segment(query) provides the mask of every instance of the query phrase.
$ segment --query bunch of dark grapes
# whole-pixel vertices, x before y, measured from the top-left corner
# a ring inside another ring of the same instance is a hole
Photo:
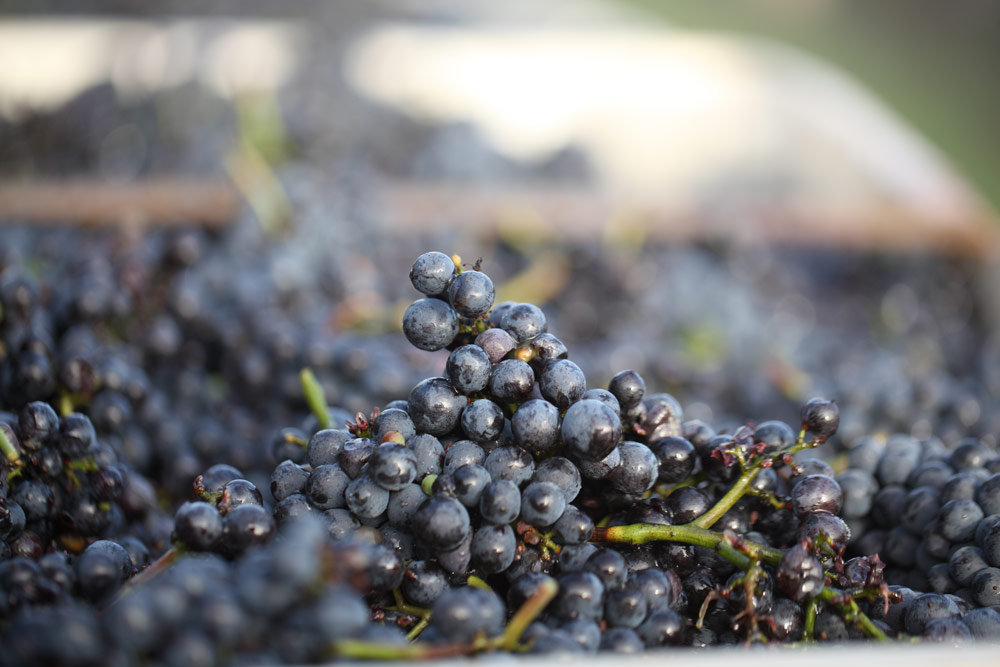
[[[420,255],[409,276],[422,296],[405,311],[402,333],[417,349],[449,351],[442,374],[419,381],[407,397],[335,424],[346,412],[331,407],[311,372],[299,376],[312,417],[278,432],[267,451],[275,463],[267,481],[222,462],[200,469],[170,522],[157,509],[152,485],[103,445],[88,417],[32,401],[0,419],[6,483],[1,524],[9,560],[0,567],[0,625],[14,662],[87,664],[103,660],[181,664],[321,662],[337,657],[415,659],[498,651],[571,654],[607,651],[634,653],[665,647],[916,636],[953,643],[1000,639],[1000,465],[986,444],[968,440],[949,452],[941,443],[898,436],[857,442],[838,469],[809,451],[836,436],[841,415],[836,402],[819,398],[805,402],[795,425],[774,419],[728,431],[686,416],[671,394],[649,393],[639,372],[619,371],[606,387],[593,387],[533,303],[497,302],[489,276],[440,252]],[[57,646],[43,638],[67,627],[72,639]]]

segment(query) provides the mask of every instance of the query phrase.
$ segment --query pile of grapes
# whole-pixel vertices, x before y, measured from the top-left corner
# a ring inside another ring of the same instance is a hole
[[[189,445],[153,454],[129,441],[135,424],[171,425],[149,377],[177,378],[168,364],[152,370],[134,358],[97,373],[68,342],[84,303],[48,311],[24,280],[0,285],[0,451],[0,664],[272,664],[354,659],[415,659],[502,652],[559,653],[638,652],[669,647],[913,638],[955,643],[1000,640],[1000,459],[983,441],[968,439],[949,450],[937,439],[863,437],[831,464],[811,452],[835,435],[841,417],[835,401],[817,398],[805,402],[794,424],[768,419],[726,433],[684,416],[681,404],[670,394],[650,393],[638,372],[623,369],[605,388],[588,387],[587,378],[533,303],[494,303],[494,284],[486,274],[442,253],[429,251],[414,262],[409,279],[422,296],[406,310],[402,325],[406,339],[419,350],[451,352],[441,375],[418,382],[408,396],[335,424],[343,410],[329,406],[325,390],[308,368],[298,375],[311,415],[272,440],[269,489],[260,489],[259,457],[221,457],[190,475],[189,488],[176,490],[177,461]],[[218,431],[203,452],[230,453],[240,438]],[[41,332],[59,332],[57,345]],[[176,339],[160,331],[162,346]]]

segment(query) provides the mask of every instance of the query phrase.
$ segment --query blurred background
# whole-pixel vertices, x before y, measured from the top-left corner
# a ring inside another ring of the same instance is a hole
[[[996,261],[1000,199],[1000,5],[985,1],[936,2],[567,0],[563,2],[174,2],[61,2],[2,0],[0,18],[0,271],[29,274],[52,302],[65,301],[94,321],[95,342],[111,355],[139,354],[172,395],[240,406],[232,420],[249,439],[302,408],[297,369],[315,367],[332,402],[353,412],[405,396],[416,381],[443,368],[445,355],[411,351],[398,333],[403,309],[417,296],[406,276],[413,258],[431,248],[482,262],[504,299],[538,302],[595,387],[626,367],[641,370],[651,391],[672,391],[692,416],[726,427],[774,418],[795,422],[801,400],[820,393],[842,404],[842,440],[895,429],[952,444],[968,434],[995,443],[1000,427],[1000,347]]]

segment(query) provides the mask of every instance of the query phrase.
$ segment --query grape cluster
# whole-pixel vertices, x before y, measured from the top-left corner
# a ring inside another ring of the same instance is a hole
[[[157,505],[162,480],[148,479],[102,438],[112,434],[89,401],[90,418],[25,394],[12,413],[0,413],[5,487],[0,522],[4,548],[0,570],[0,631],[15,663],[90,664],[110,657],[129,663],[204,664],[327,661],[334,657],[416,659],[498,651],[547,653],[638,652],[664,647],[913,636],[952,642],[1000,639],[1000,460],[985,443],[971,439],[950,450],[937,440],[863,438],[846,452],[847,467],[815,457],[811,450],[837,436],[841,413],[836,402],[819,398],[806,401],[796,422],[764,421],[729,431],[686,416],[675,396],[649,392],[640,373],[623,369],[605,387],[592,387],[537,305],[497,302],[491,278],[457,258],[434,252],[418,257],[409,276],[421,296],[403,314],[403,334],[420,351],[447,350],[441,375],[419,380],[406,398],[351,417],[329,405],[323,387],[308,370],[297,376],[312,417],[278,431],[265,452],[273,462],[268,479],[221,461],[192,473],[171,521]],[[66,643],[45,642],[44,637],[72,628]]]

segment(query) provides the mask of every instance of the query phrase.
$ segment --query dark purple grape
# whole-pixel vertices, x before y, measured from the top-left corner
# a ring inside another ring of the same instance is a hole
[[[677,489],[666,498],[666,505],[674,519],[674,523],[679,524],[689,523],[709,510],[712,504],[711,499],[702,491],[694,487],[682,487]]]
[[[616,627],[605,631],[601,639],[599,650],[602,651],[625,654],[638,654],[643,652],[644,645],[638,634],[631,628]]]
[[[413,423],[405,409],[397,408],[390,408],[380,412],[374,421],[373,430],[373,439],[377,442],[381,443],[386,435],[393,432],[398,433],[402,436],[404,442],[410,439],[416,435],[416,430]]]
[[[662,608],[651,612],[648,617],[637,629],[637,633],[647,648],[653,648],[667,646],[680,646],[686,644],[687,634],[687,628],[684,618],[675,611],[670,609]]]
[[[801,412],[802,427],[813,434],[814,439],[822,442],[834,435],[839,427],[840,418],[838,405],[833,401],[821,398],[812,398],[803,405]]]
[[[992,567],[988,567],[980,570],[974,575],[968,585],[977,604],[983,607],[992,607],[1000,605],[1000,568]]]
[[[510,480],[502,479],[496,479],[486,486],[480,498],[479,509],[483,520],[495,524],[507,524],[515,520],[520,515],[521,494],[516,484]]]
[[[606,591],[618,590],[624,586],[628,573],[625,561],[621,554],[613,549],[605,548],[600,548],[589,557],[584,566],[584,570],[596,574],[601,580]]]
[[[547,528],[555,524],[562,515],[566,505],[565,497],[561,489],[551,482],[532,482],[523,490],[521,498],[521,518],[529,524],[538,528]]]
[[[904,616],[905,630],[912,635],[922,635],[927,625],[931,620],[939,618],[957,618],[961,615],[958,606],[946,596],[934,593],[927,593],[918,596],[907,605]]]
[[[369,438],[359,437],[346,442],[337,456],[337,463],[344,472],[352,479],[359,477],[366,468],[376,448],[376,443]]]
[[[516,442],[526,450],[542,454],[550,452],[557,443],[560,435],[559,411],[553,404],[541,399],[532,399],[521,404],[514,413],[511,419],[511,429]]]
[[[514,533],[508,524],[501,525],[486,525],[477,529],[473,535],[471,548],[472,560],[484,573],[491,574],[504,571],[510,566],[514,559],[516,552],[516,541]]]
[[[409,563],[406,568],[401,585],[401,591],[406,599],[415,605],[422,607],[430,607],[443,593],[449,589],[447,575],[434,561],[417,560]]]
[[[600,578],[594,573],[588,572],[572,572],[561,575],[558,579],[558,593],[551,605],[551,611],[555,616],[564,620],[584,619],[597,620],[603,616],[603,604],[605,588]]]
[[[433,351],[443,349],[452,343],[459,331],[459,320],[458,315],[448,303],[434,298],[424,298],[413,302],[404,313],[402,325],[403,332],[407,340],[415,347],[422,350]]]
[[[837,513],[841,510],[843,495],[839,485],[833,478],[823,475],[809,475],[799,480],[791,490],[790,498],[793,510],[800,516],[818,511]]]
[[[433,604],[431,618],[431,628],[437,630],[444,639],[456,642],[470,642],[479,634],[489,637],[494,636],[502,631],[505,618],[505,608],[503,602],[492,592],[468,586],[447,590]]]
[[[562,439],[568,450],[573,456],[590,461],[598,461],[606,457],[618,444],[622,436],[622,427],[618,416],[603,403],[593,400],[582,400],[569,407],[564,416],[561,429]]]
[[[478,345],[469,344],[455,348],[449,355],[446,365],[446,375],[456,390],[463,394],[472,395],[485,389],[489,381],[493,363],[485,350]]]
[[[559,409],[564,410],[580,399],[586,390],[586,377],[578,365],[566,358],[548,362],[544,368],[539,381],[539,388],[543,397]]]
[[[22,448],[26,451],[36,451],[50,445],[59,433],[59,419],[54,409],[47,403],[40,401],[35,401],[24,406],[18,414],[16,432]]]
[[[608,475],[608,479],[615,488],[623,493],[634,495],[638,495],[652,488],[656,482],[659,474],[658,460],[655,454],[644,444],[632,441],[624,441],[618,448],[621,454],[621,463]]]
[[[469,404],[463,412],[461,420],[463,431],[467,437],[476,442],[483,443],[493,441],[500,435],[504,428],[505,419],[502,409],[493,401],[486,399],[480,399]]]
[[[646,597],[638,590],[627,588],[611,591],[606,595],[605,602],[604,617],[610,627],[617,627],[636,628],[645,620],[648,610],[648,603]]]
[[[606,478],[621,462],[621,452],[616,446],[607,456],[600,460],[596,461],[591,461],[584,459],[577,459],[576,464],[584,478],[592,480],[597,480]]]
[[[802,602],[818,595],[825,585],[825,575],[823,567],[818,558],[813,555],[804,543],[799,543],[786,551],[777,569],[776,582],[778,589],[794,602]]]
[[[338,454],[349,440],[354,438],[347,430],[331,429],[323,429],[313,434],[309,441],[306,454],[308,463],[314,468],[327,464],[336,463]]]
[[[757,425],[753,434],[753,439],[755,443],[763,443],[766,445],[765,452],[772,452],[786,449],[794,445],[797,437],[795,432],[786,422],[775,420],[763,422]]]
[[[658,440],[652,444],[650,448],[658,459],[659,482],[671,484],[679,482],[687,478],[694,470],[697,459],[694,446],[687,440],[681,437],[672,436]]]
[[[476,443],[471,440],[460,440],[451,444],[446,450],[444,458],[443,472],[447,474],[452,474],[460,467],[472,463],[479,464],[483,464],[487,456],[485,451]]]
[[[185,502],[178,510],[175,516],[174,532],[177,540],[187,548],[197,551],[212,551],[218,544],[223,534],[223,523],[222,518],[216,508],[207,502]]]
[[[948,562],[948,571],[951,578],[961,587],[965,587],[969,585],[976,573],[989,566],[985,559],[983,551],[978,547],[971,545],[966,545],[955,550],[950,556]]]
[[[409,275],[413,287],[427,296],[436,296],[446,292],[451,282],[456,268],[454,261],[447,255],[440,252],[433,251],[421,254],[412,265]]]
[[[820,536],[824,536],[835,551],[839,552],[845,549],[850,539],[850,531],[846,523],[839,517],[828,512],[816,511],[804,516],[798,532],[799,538],[809,538],[815,542]]]
[[[311,474],[298,465],[289,460],[285,460],[276,467],[271,475],[270,490],[273,498],[279,502],[290,495],[302,492]]]
[[[353,514],[362,519],[375,519],[386,511],[389,499],[389,492],[368,475],[363,475],[353,480],[346,488],[344,495],[347,507]]]
[[[498,363],[517,347],[517,341],[506,330],[499,328],[491,328],[479,334],[475,340],[475,345],[482,349],[486,356],[488,361],[492,364]],[[488,365],[486,371],[488,376],[489,369]]]
[[[535,378],[534,373],[529,365],[523,361],[516,359],[506,359],[493,366],[488,384],[489,392],[495,400],[505,404],[518,403],[525,400],[530,396],[535,384]]]
[[[418,431],[435,436],[440,436],[449,433],[457,426],[466,403],[465,397],[456,391],[449,381],[443,378],[428,378],[416,385],[410,394],[407,411]]]
[[[317,466],[313,470],[304,487],[304,493],[311,503],[316,507],[324,510],[345,507],[346,503],[344,494],[352,480],[336,463]]]
[[[495,292],[491,279],[484,273],[474,270],[466,270],[453,278],[448,289],[448,298],[450,303],[461,316],[468,318],[476,318],[487,313],[493,305]]]
[[[413,533],[429,547],[446,551],[458,548],[466,538],[471,535],[471,524],[467,510],[456,498],[440,494],[428,498],[415,512],[412,519]]]
[[[623,370],[616,374],[612,379],[608,387],[609,391],[613,394],[620,404],[621,408],[626,409],[639,404],[643,399],[645,392],[645,382],[639,373],[633,370]]]
[[[421,479],[430,474],[439,474],[442,470],[445,451],[443,446],[437,438],[428,434],[420,434],[406,441],[406,445],[414,454],[416,458],[417,470],[416,479]]]
[[[477,508],[483,493],[492,480],[490,475],[484,467],[474,462],[460,467],[452,474],[455,486],[455,496],[468,508]]]
[[[604,389],[598,388],[594,388],[586,390],[579,400],[596,400],[607,405],[621,420],[621,408],[619,403],[612,393]]]
[[[257,505],[246,504],[235,507],[223,517],[222,547],[225,553],[233,555],[242,554],[248,547],[267,543],[275,532],[275,521],[272,515],[261,506]]]
[[[417,460],[412,450],[404,446],[390,443],[385,443],[375,448],[369,461],[368,468],[369,475],[377,484],[388,491],[397,491],[412,483],[416,477],[417,471]]]
[[[555,539],[561,544],[582,544],[590,539],[594,531],[594,525],[590,517],[577,508],[569,505],[554,525]]]
[[[237,507],[245,505],[263,506],[263,497],[256,485],[246,479],[234,479],[223,486],[216,505],[219,512],[224,515]]]
[[[495,449],[488,454],[483,464],[493,480],[505,479],[513,482],[519,486],[523,485],[531,479],[535,471],[535,462],[530,453],[517,446],[503,446]]]
[[[941,534],[948,540],[958,543],[971,541],[975,534],[978,523],[984,516],[983,511],[975,501],[965,498],[950,500],[941,507],[937,516]]]
[[[506,309],[502,317],[501,327],[509,333],[520,343],[532,340],[547,330],[546,317],[539,307],[529,303],[518,303]]]
[[[578,495],[582,487],[582,482],[579,469],[569,460],[558,456],[554,456],[543,461],[537,465],[532,480],[536,482],[547,481],[553,483],[562,490],[567,503],[572,502]]]

